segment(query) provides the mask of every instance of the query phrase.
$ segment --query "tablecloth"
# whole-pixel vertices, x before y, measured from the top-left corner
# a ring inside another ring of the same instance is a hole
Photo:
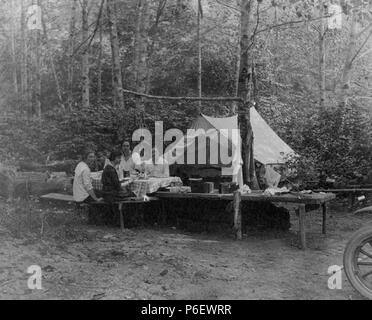
[[[102,190],[102,184],[101,179],[102,175],[102,171],[98,171],[100,172],[91,172],[91,177],[92,185],[94,190]]]
[[[139,179],[135,180],[126,187],[131,191],[138,197],[143,197],[147,194],[150,194],[155,192],[162,188],[170,186],[182,186],[182,180],[178,177],[169,177],[165,178],[157,178]],[[93,175],[93,173],[91,177],[92,179],[92,185],[95,190],[102,190],[102,184],[100,175],[97,174]]]
[[[147,194],[150,194],[155,192],[162,188],[170,186],[182,186],[182,180],[178,177],[170,177],[166,178],[152,178],[141,180],[142,179],[135,180],[128,186],[129,190],[133,192],[137,197],[143,197]]]

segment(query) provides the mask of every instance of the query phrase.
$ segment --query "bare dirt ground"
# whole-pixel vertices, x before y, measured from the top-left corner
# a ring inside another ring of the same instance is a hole
[[[298,221],[294,214],[291,220],[292,226],[291,232],[252,231],[245,235],[243,241],[237,242],[230,235],[186,233],[173,228],[165,229],[154,227],[127,230],[123,233],[115,228],[90,226],[71,209],[52,207],[40,207],[36,203],[31,210],[32,214],[43,212],[44,221],[42,238],[40,226],[27,233],[27,226],[19,226],[20,230],[3,226],[0,219],[0,299],[363,299],[349,284],[343,272],[343,290],[331,290],[327,288],[328,267],[332,265],[342,265],[343,250],[353,231],[372,220],[372,215],[357,217],[343,210],[341,206],[332,209],[328,221],[328,235],[322,235],[320,214],[313,213],[308,216],[308,251],[299,250],[297,237]],[[31,290],[27,288],[27,268],[31,265],[40,265],[43,271],[42,290]],[[2,201],[0,210],[5,210],[7,205]]]

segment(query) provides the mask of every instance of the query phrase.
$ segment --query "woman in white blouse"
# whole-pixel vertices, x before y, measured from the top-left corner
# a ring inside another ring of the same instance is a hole
[[[73,197],[76,202],[80,203],[85,202],[102,201],[103,199],[97,197],[93,189],[91,178],[91,171],[89,165],[93,164],[95,160],[95,156],[94,152],[88,151],[84,155],[82,160],[75,169],[75,174],[73,184]]]
[[[123,152],[119,166],[117,168],[119,179],[121,181],[125,178],[124,176],[124,172],[131,174],[135,172],[135,165],[130,147],[130,143],[128,141],[124,141],[122,145],[122,154]]]

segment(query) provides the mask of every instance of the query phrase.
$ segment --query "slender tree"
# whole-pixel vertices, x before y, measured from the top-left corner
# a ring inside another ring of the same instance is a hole
[[[275,28],[275,34],[273,46],[273,50],[274,58],[273,56],[274,80],[277,84],[278,82],[278,71],[277,73],[279,62],[280,62],[278,49],[279,39],[279,29],[277,28]],[[274,2],[273,1],[274,9],[274,25],[277,25],[278,23],[278,7],[276,3]],[[279,86],[275,85],[275,92],[278,93],[278,87]]]
[[[325,57],[325,39],[326,31],[325,18],[324,1],[320,0],[319,3],[320,8],[319,12],[320,18],[319,43],[319,105],[320,109],[324,109],[325,107],[325,94],[326,76],[326,72],[325,68],[326,64]]]
[[[118,35],[117,22],[117,8],[116,4],[114,0],[107,0],[107,14],[108,22],[110,30],[110,37],[112,57],[113,86],[114,96],[114,100],[117,105],[122,109],[124,109],[124,100],[122,91],[121,91],[123,87],[122,82],[122,77],[120,56],[119,47]]]
[[[41,6],[42,18],[41,17],[43,32],[43,44],[50,63],[50,67],[52,72],[56,87],[56,91],[58,99],[59,106],[64,110],[65,108],[63,101],[62,94],[62,92],[54,60],[51,47],[49,42],[49,38],[45,20],[45,11],[43,6],[41,2]]]
[[[73,85],[74,63],[74,54],[75,38],[76,18],[77,0],[71,0],[70,19],[69,31],[68,52],[67,81],[68,82],[67,89],[67,102],[68,108],[71,112],[72,109],[73,99]]]
[[[137,5],[137,19],[136,23],[135,44],[135,48],[134,67],[136,90],[139,92],[144,93],[146,92],[147,74],[147,65],[149,36],[148,32],[149,26],[149,0],[138,0]]]
[[[236,60],[235,79],[235,91],[234,89],[235,96],[238,96],[239,94],[240,74],[241,70],[240,71],[241,59],[241,50],[240,42],[239,42],[239,46],[237,47],[236,54]],[[232,105],[231,112],[232,114],[236,114],[238,109],[238,105],[235,101]],[[241,40],[241,29],[240,27],[238,37],[239,35],[239,41],[242,41]],[[236,0],[236,5],[238,6],[240,2],[240,0]]]
[[[138,92],[143,93],[147,93],[147,76],[148,60],[149,26],[149,17],[150,9],[149,4],[150,0],[137,0],[137,9],[136,7],[137,15],[136,23],[135,40],[134,67],[135,89]],[[140,127],[144,127],[144,122],[145,106],[141,98],[137,97],[136,100],[137,122]]]
[[[14,0],[10,0],[10,13],[12,21],[11,22],[11,45],[12,63],[12,67],[13,83],[14,93],[17,94],[18,92],[18,84],[17,69],[16,48],[15,24],[14,9]]]
[[[27,21],[29,29],[30,38],[30,52],[31,58],[30,65],[29,82],[31,90],[30,93],[31,97],[32,105],[31,115],[39,119],[41,118],[41,19],[40,0],[32,0],[33,7],[31,7]]]
[[[28,77],[28,68],[27,64],[28,58],[27,60],[28,55],[27,50],[27,35],[26,28],[25,5],[25,0],[21,0],[21,20],[20,18],[21,23],[20,27],[21,37],[21,63],[20,70],[21,68],[20,77],[22,101],[22,105],[23,111],[29,112],[30,108],[29,105],[30,101],[28,98],[29,94]]]
[[[153,55],[155,51],[155,47],[159,37],[159,25],[161,21],[161,18],[164,13],[165,8],[168,1],[169,0],[159,0],[157,8],[156,7],[155,21],[151,27],[149,29],[149,40],[150,44],[149,45],[147,61],[148,61],[148,66],[150,65],[150,62]],[[151,89],[151,69],[152,68],[148,67],[146,72],[147,73],[146,78],[146,92],[149,93]]]
[[[198,57],[198,73],[197,77],[198,85],[198,97],[202,98],[202,49],[200,32],[201,24],[201,20],[203,16],[203,13],[201,0],[198,0],[197,13],[197,37]],[[198,112],[200,115],[202,106],[202,101],[199,101],[198,106]]]
[[[340,76],[335,82],[335,87],[337,95],[337,99],[340,106],[342,107],[346,106],[347,100],[351,93],[351,79],[353,67],[355,63],[359,58],[363,56],[361,53],[364,47],[365,47],[372,37],[372,21],[370,18],[366,27],[360,31],[357,30],[358,18],[360,15],[362,9],[361,7],[359,11],[355,8],[351,13],[350,20],[350,25],[349,32],[348,41],[346,49],[346,55],[344,63],[341,72]],[[367,53],[371,50],[367,50],[366,54]]]
[[[253,14],[252,15],[253,5],[253,0],[241,0],[241,29],[240,33],[241,37],[240,42],[240,61],[239,84],[238,94],[244,101],[244,103],[240,105],[238,119],[242,142],[243,174],[244,182],[249,185],[254,189],[258,188],[255,174],[253,152],[253,133],[250,121],[250,108],[254,102],[251,100],[252,88],[251,64],[250,55],[250,41],[252,33],[251,27]]]
[[[88,13],[88,0],[82,0],[81,4],[82,8],[82,41],[85,45],[83,46],[82,63],[82,104],[83,108],[88,108],[90,104],[90,75],[89,77],[90,69],[90,60],[89,62],[90,54],[90,49],[88,43],[89,30]]]
[[[99,50],[98,54],[97,69],[97,100],[98,104],[100,104],[102,100],[102,67],[103,49],[102,45],[103,37],[103,18],[102,16],[99,22],[99,31],[98,29],[99,34],[99,46],[98,50]]]

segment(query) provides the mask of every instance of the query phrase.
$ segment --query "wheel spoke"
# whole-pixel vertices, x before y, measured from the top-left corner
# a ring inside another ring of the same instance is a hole
[[[368,276],[372,274],[372,270],[362,275],[362,279],[363,277],[364,279],[368,277]]]
[[[364,255],[372,259],[372,254],[370,253],[369,253],[363,249],[360,249],[360,252]]]
[[[357,263],[358,265],[367,266],[372,266],[372,262],[367,262],[361,261]]]

